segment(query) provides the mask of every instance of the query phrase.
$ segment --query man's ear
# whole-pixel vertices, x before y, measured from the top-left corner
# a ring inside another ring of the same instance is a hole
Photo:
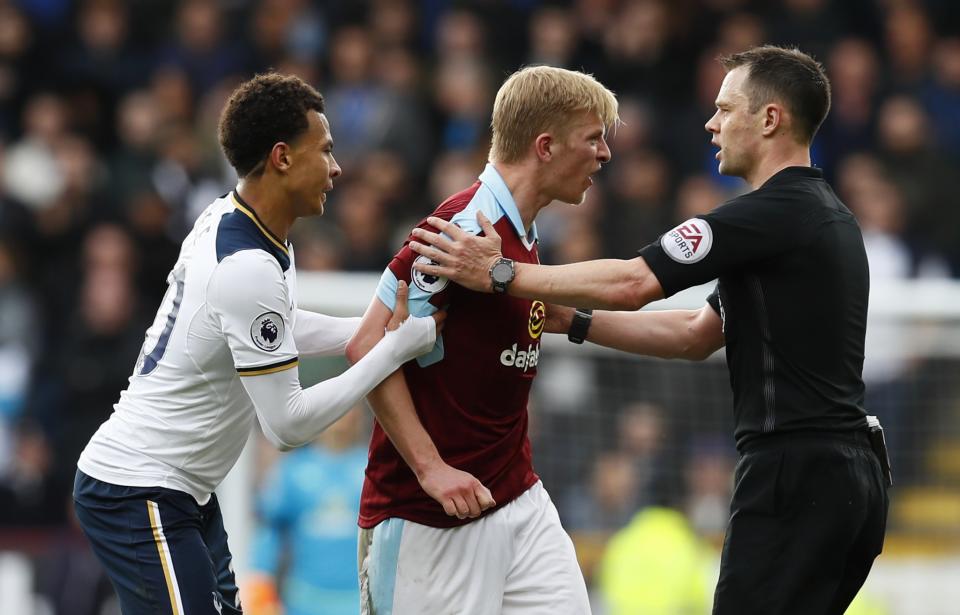
[[[785,113],[782,106],[776,103],[772,103],[765,106],[763,120],[763,135],[767,137],[771,135],[784,125],[785,117]]]
[[[272,166],[282,173],[288,171],[292,163],[291,156],[291,151],[289,145],[284,142],[277,142],[272,148],[269,156],[269,160]]]
[[[552,157],[552,149],[555,143],[553,136],[549,133],[542,133],[536,137],[534,145],[538,159],[545,162],[550,160]]]

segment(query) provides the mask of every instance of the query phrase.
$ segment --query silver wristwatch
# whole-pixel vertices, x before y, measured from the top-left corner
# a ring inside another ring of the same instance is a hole
[[[490,267],[489,274],[492,281],[492,286],[494,293],[502,294],[506,292],[508,286],[513,280],[515,276],[515,262],[511,259],[501,257]]]

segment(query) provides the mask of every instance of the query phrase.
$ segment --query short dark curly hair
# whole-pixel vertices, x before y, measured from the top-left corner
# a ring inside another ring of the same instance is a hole
[[[313,110],[324,113],[324,99],[318,91],[299,77],[271,72],[257,75],[251,79],[242,83],[231,95],[224,108],[219,121],[219,142],[226,157],[241,178],[262,173],[262,164],[276,142],[288,142],[307,130],[308,126],[307,112]]]

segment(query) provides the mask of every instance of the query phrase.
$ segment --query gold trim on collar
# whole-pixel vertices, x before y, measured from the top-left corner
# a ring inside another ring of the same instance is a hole
[[[235,191],[231,191],[230,195],[236,208],[242,213],[251,219],[260,231],[275,245],[280,249],[289,257],[289,253],[287,247],[268,229],[263,225],[253,210],[240,201]]]

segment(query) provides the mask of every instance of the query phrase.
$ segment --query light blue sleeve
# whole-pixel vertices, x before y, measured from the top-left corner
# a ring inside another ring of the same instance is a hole
[[[388,266],[384,271],[380,279],[375,293],[377,297],[391,312],[394,310],[396,301],[395,297],[398,284],[398,280]]]
[[[283,458],[278,460],[266,479],[257,499],[258,521],[251,542],[251,568],[273,575],[277,573],[285,535],[291,522],[291,516],[296,514],[297,505],[289,487],[290,466],[291,458]]]
[[[462,230],[474,235],[480,235],[482,231],[476,218],[478,209],[483,212],[491,223],[495,223],[502,214],[495,207],[495,202],[491,202],[486,199],[475,199],[468,206],[453,216],[450,221]],[[449,238],[444,232],[443,236]]]
[[[432,295],[422,290],[416,284],[409,284],[408,310],[411,315],[422,317],[431,315],[436,312],[438,308],[429,302]],[[398,280],[388,266],[384,271],[380,279],[376,292],[377,297],[391,312],[395,309]],[[426,367],[443,359],[444,352],[442,333],[437,336],[434,348],[428,353],[417,358],[418,365]]]
[[[282,541],[282,535],[277,527],[261,522],[256,525],[251,541],[251,559],[250,564],[252,569],[275,577],[278,572]]]

